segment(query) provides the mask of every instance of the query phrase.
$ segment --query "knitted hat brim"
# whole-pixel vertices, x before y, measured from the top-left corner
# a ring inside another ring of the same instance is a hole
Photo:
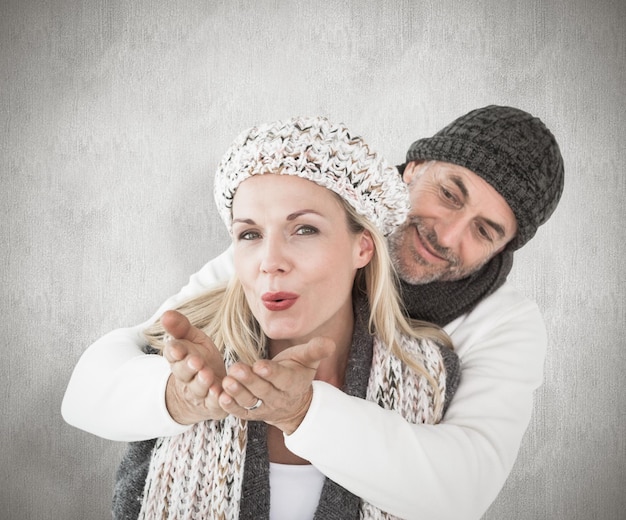
[[[450,163],[466,168],[486,181],[495,191],[501,195],[512,211],[518,223],[527,221],[530,216],[527,210],[532,210],[532,204],[527,208],[517,203],[513,208],[507,201],[518,199],[516,192],[519,188],[516,173],[510,170],[510,158],[503,155],[499,149],[488,149],[474,142],[447,136],[435,137],[421,139],[414,143],[407,154],[407,163],[417,160],[432,160]],[[511,241],[510,247],[517,249],[519,245],[524,244],[534,236],[537,228],[518,228],[518,233]],[[497,179],[493,177],[495,171],[498,175]]]

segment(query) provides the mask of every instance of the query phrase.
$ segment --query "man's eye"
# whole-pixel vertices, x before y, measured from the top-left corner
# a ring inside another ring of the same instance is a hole
[[[459,202],[456,196],[449,190],[443,186],[441,188],[441,194],[444,199],[449,202],[456,205],[459,205]]]
[[[492,238],[488,230],[485,226],[479,224],[477,229],[480,236],[482,238],[491,242]]]
[[[297,228],[296,233],[298,235],[309,235],[316,234],[318,231],[315,227],[306,225],[304,225]]]

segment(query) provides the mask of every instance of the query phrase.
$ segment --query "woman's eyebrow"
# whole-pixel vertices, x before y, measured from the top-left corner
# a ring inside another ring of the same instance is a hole
[[[301,216],[308,214],[312,214],[320,216],[324,216],[316,210],[310,209],[303,209],[289,214],[286,218],[287,221],[291,221],[296,219]],[[249,218],[235,218],[232,220],[232,224],[239,223],[250,225],[254,225],[257,223],[253,219]]]
[[[255,223],[254,219],[236,218],[232,220],[232,224],[239,223],[241,223],[250,225],[254,225]]]
[[[297,218],[306,214],[314,214],[319,216],[323,216],[317,211],[312,209],[304,209],[296,212],[292,213],[287,216],[287,220],[290,221],[297,219]]]

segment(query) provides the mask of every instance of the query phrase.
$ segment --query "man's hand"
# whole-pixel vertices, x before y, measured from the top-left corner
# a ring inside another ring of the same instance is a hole
[[[287,434],[293,433],[303,420],[309,408],[312,398],[312,384],[321,361],[331,355],[335,350],[335,342],[326,338],[314,338],[307,343],[286,349],[271,360],[259,360],[251,367],[242,363],[235,364],[229,369],[228,374],[223,380],[223,392],[219,399],[220,406],[229,413],[245,419],[263,421],[278,428]],[[262,406],[253,410],[245,409],[253,406],[259,398],[263,401]]]
[[[222,419],[228,414],[219,405],[218,398],[222,391],[222,381],[226,373],[222,356],[208,336],[199,329],[191,325],[188,319],[178,311],[168,311],[162,315],[161,321],[166,331],[173,339],[167,341],[162,355],[170,362],[172,373],[168,380],[166,391],[166,406],[173,419],[180,424],[192,424],[210,419]]]

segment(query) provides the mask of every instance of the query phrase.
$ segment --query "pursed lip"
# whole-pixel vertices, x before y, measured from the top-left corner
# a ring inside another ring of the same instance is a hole
[[[265,292],[261,297],[263,304],[268,310],[275,311],[285,310],[294,305],[299,297],[299,295],[294,293],[280,291],[278,292]]]
[[[418,226],[414,226],[415,236],[415,241],[417,245],[418,252],[425,260],[443,262],[449,262],[446,258],[441,256],[433,250],[429,243],[424,239],[420,233]]]

